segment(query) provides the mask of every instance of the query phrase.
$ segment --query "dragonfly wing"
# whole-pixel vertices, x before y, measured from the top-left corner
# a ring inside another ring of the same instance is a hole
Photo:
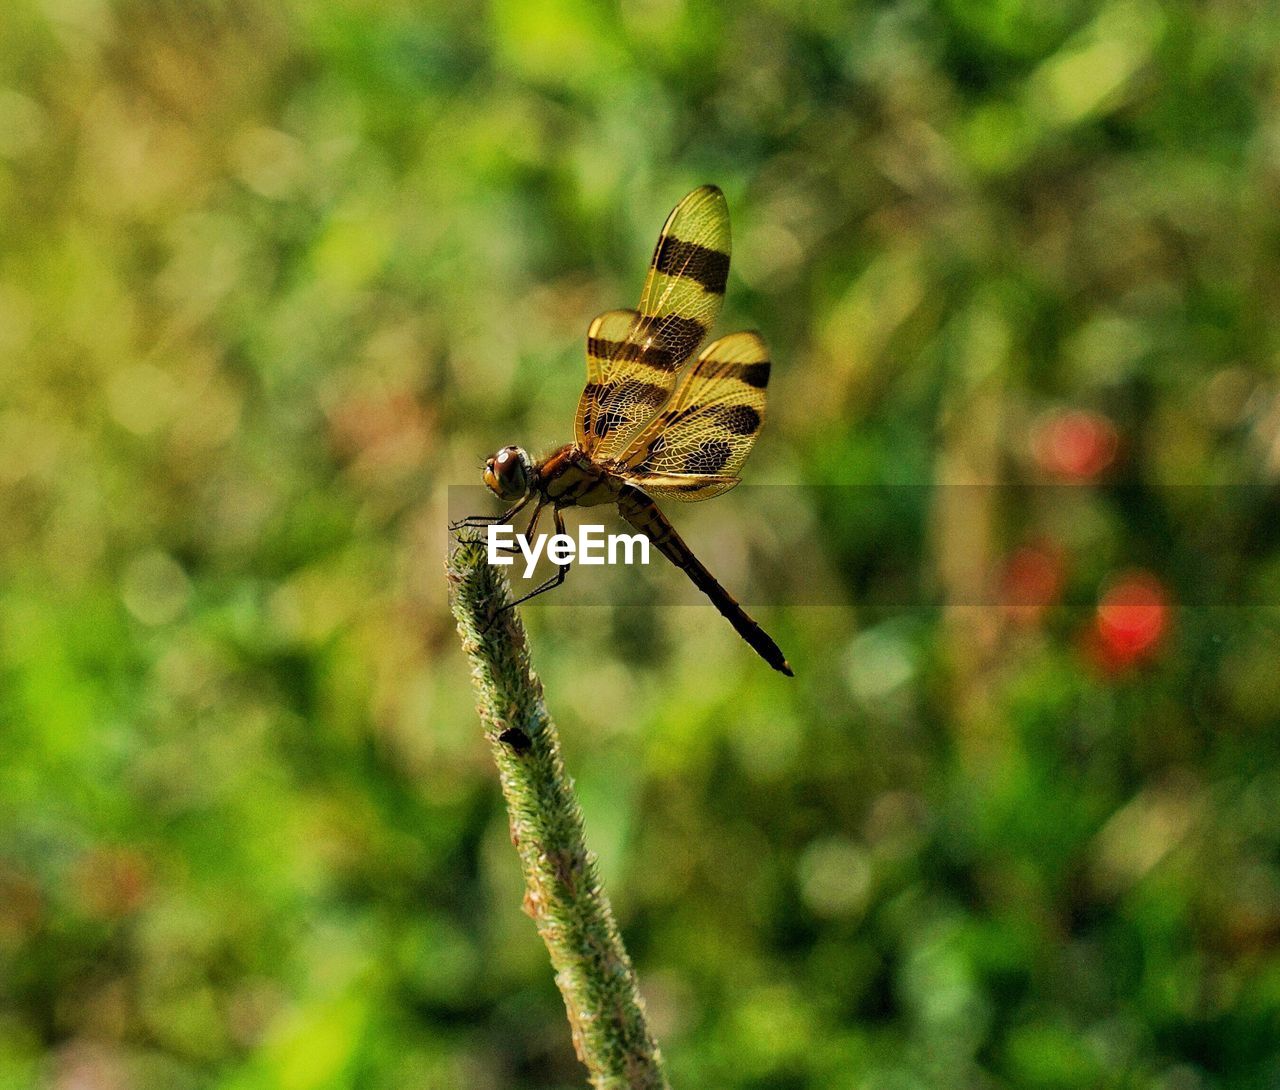
[[[663,478],[655,483],[674,499],[705,499],[728,490],[713,484],[736,478],[763,425],[766,405],[766,390],[771,367],[767,346],[757,332],[739,332],[717,340],[704,350],[663,412],[654,418],[619,460],[627,466],[626,475],[644,488],[644,478]],[[681,479],[690,485],[685,489],[675,487]],[[706,484],[693,487],[694,481],[702,481]]]
[[[580,446],[598,461],[610,461],[626,450],[672,394],[677,373],[702,342],[719,313],[727,279],[730,251],[728,208],[722,192],[715,186],[703,186],[686,196],[670,214],[659,237],[636,312],[608,311],[588,330],[588,383],[580,400],[575,424]]]
[[[657,498],[670,498],[686,502],[709,499],[724,494],[742,482],[738,476],[710,474],[703,475],[677,474],[637,471],[625,471],[626,480],[640,488],[647,494]]]
[[[583,450],[588,449],[594,421],[605,385],[604,377],[621,346],[640,317],[639,312],[631,309],[608,310],[593,320],[588,328],[586,349],[587,363],[587,383],[580,398],[575,425],[576,441]],[[663,400],[669,395],[669,390]]]

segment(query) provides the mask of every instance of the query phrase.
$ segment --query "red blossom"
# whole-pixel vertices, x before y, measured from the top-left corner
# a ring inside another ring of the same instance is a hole
[[[1048,414],[1040,419],[1032,429],[1031,446],[1036,462],[1043,471],[1058,479],[1075,483],[1087,482],[1095,479],[1113,463],[1118,449],[1118,434],[1112,422],[1097,412],[1078,409],[1069,409]]]
[[[1064,580],[1065,563],[1062,549],[1053,541],[1041,541],[1020,546],[1005,559],[999,575],[999,603],[1005,614],[1013,620],[1031,624],[1037,623],[1046,610],[1059,600]]]
[[[1171,613],[1167,592],[1155,576],[1143,571],[1133,571],[1118,576],[1108,584],[1097,607],[1094,629],[1095,645],[1103,666],[1112,671],[1152,658],[1170,627]]]

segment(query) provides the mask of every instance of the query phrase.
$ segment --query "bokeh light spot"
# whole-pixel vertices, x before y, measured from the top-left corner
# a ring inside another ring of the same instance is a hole
[[[126,607],[132,615],[144,624],[157,626],[169,623],[177,619],[186,608],[191,592],[190,582],[182,567],[171,557],[162,551],[154,550],[144,553],[132,561],[125,570],[121,586],[121,595]]]

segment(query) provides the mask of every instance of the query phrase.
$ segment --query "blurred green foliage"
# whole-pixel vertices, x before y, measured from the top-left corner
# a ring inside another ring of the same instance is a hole
[[[535,654],[676,1088],[905,1090],[944,1087],[1202,1089],[1280,1086],[1280,549],[1280,52],[1280,25],[1265,5],[1208,2],[845,4],[815,0],[493,3],[9,0],[0,14],[0,1088],[566,1088],[583,1084],[542,948],[519,906],[521,883],[444,600],[446,492],[507,441],[545,448],[568,440],[589,317],[634,302],[658,225],[688,188],[714,180],[728,193],[736,243],[723,329],[760,327],[776,353],[770,417],[748,479],[782,485],[672,514],[731,589],[755,566],[778,571],[777,602],[796,541],[820,540],[824,604],[761,611],[799,674],[792,684],[765,668],[709,609],[531,605]],[[1157,603],[1115,617],[1089,603],[1131,590],[1134,569]]]

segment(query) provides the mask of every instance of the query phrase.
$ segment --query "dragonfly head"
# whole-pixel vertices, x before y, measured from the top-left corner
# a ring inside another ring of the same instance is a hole
[[[483,476],[485,484],[501,499],[510,501],[523,498],[530,489],[534,474],[532,463],[527,453],[520,447],[508,445],[487,460]]]

